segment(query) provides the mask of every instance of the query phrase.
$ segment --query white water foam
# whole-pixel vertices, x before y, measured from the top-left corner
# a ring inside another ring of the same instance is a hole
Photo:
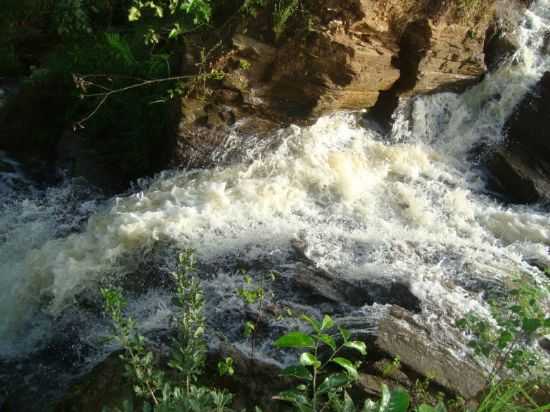
[[[398,119],[393,141],[358,125],[356,114],[342,113],[322,118],[313,126],[304,128],[293,126],[279,132],[270,143],[248,155],[253,159],[208,170],[176,171],[160,174],[142,193],[115,199],[109,206],[91,216],[81,232],[56,238],[54,209],[62,207],[63,197],[49,192],[47,204],[39,206],[27,199],[3,207],[0,225],[4,238],[0,246],[0,353],[17,352],[20,342],[32,342],[27,329],[42,316],[54,316],[74,304],[74,297],[106,278],[135,272],[141,256],[154,249],[158,242],[167,242],[178,247],[194,247],[201,261],[215,265],[231,254],[250,261],[259,259],[285,261],[292,239],[302,238],[307,245],[307,254],[322,267],[353,278],[389,277],[409,283],[413,293],[421,298],[424,309],[457,316],[471,309],[484,311],[483,298],[471,290],[471,281],[500,279],[521,270],[540,278],[541,272],[526,262],[531,259],[550,264],[550,214],[535,208],[505,206],[483,194],[483,181],[467,158],[468,151],[481,142],[491,144],[502,140],[501,129],[509,113],[548,68],[549,60],[542,54],[543,36],[549,26],[549,0],[539,0],[529,9],[518,32],[521,47],[512,61],[461,96],[447,93],[414,99],[411,119]],[[34,324],[37,337],[44,331]]]

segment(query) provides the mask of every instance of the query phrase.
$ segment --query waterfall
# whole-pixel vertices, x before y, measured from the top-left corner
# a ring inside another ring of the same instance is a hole
[[[478,144],[492,145],[501,141],[504,122],[550,65],[550,60],[542,49],[550,27],[550,0],[538,0],[530,7],[517,31],[520,47],[515,56],[462,95],[447,93],[416,97],[396,112],[395,126],[390,138],[362,125],[358,113],[339,113],[321,118],[311,127],[289,126],[244,152],[239,162],[225,162],[210,170],[169,170],[144,183],[140,192],[106,201],[93,201],[88,194],[75,196],[79,184],[72,182],[45,190],[19,192],[0,185],[7,194],[0,208],[0,351],[0,356],[16,355],[31,349],[51,335],[54,320],[63,314],[80,311],[77,301],[84,295],[96,291],[100,283],[143,272],[142,276],[153,276],[139,268],[152,258],[169,261],[176,249],[192,247],[205,267],[218,268],[208,275],[210,288],[229,288],[231,281],[224,267],[234,261],[267,262],[281,271],[291,273],[292,242],[298,239],[306,245],[305,254],[319,266],[352,279],[387,278],[406,283],[422,303],[422,310],[431,313],[445,312],[459,316],[469,310],[487,312],[479,282],[497,281],[521,271],[541,280],[542,272],[529,263],[550,264],[550,214],[537,206],[508,206],[486,194],[482,173],[468,154]],[[161,290],[135,303],[137,312],[149,305],[163,306]],[[147,318],[150,325],[163,320],[170,312],[166,304]],[[217,300],[212,310],[221,311],[230,301]]]

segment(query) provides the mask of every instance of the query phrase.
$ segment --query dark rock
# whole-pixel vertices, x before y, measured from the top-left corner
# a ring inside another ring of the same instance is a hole
[[[550,337],[543,337],[538,342],[540,347],[549,353],[550,353]]]
[[[501,31],[495,27],[494,28],[490,28],[485,45],[485,63],[490,71],[494,71],[504,61],[512,57],[517,50],[519,46],[516,39],[512,35],[511,33]]]
[[[131,383],[124,374],[124,366],[117,353],[113,353],[85,375],[67,391],[67,395],[53,407],[53,412],[99,412],[105,407],[113,408],[117,407],[121,407],[124,400],[134,400],[134,405],[139,405],[136,401]]]
[[[413,314],[395,305],[380,322],[376,344],[380,349],[394,356],[399,356],[402,363],[424,376],[431,376],[435,382],[452,391],[456,391],[467,400],[473,398],[481,392],[486,386],[485,375],[480,367],[470,359],[457,355],[465,349],[459,345],[461,340],[459,336],[449,336],[449,330],[444,333],[439,330],[434,330],[431,323],[417,321]]]
[[[315,295],[335,303],[342,303],[353,306],[371,305],[375,303],[398,305],[415,312],[420,312],[420,300],[413,294],[405,283],[385,277],[375,278],[351,278],[341,274],[334,274],[322,269],[302,264],[297,264],[293,280],[296,287],[304,289]]]
[[[377,397],[381,396],[382,392],[382,385],[385,385],[392,389],[398,386],[396,383],[388,379],[375,375],[368,374],[362,373],[359,377],[357,384],[360,390],[369,397]]]
[[[505,128],[507,139],[506,143],[489,155],[487,161],[487,165],[492,176],[491,184],[493,188],[518,203],[529,203],[537,201],[550,199],[550,73],[546,73],[536,87],[534,91],[523,100],[515,112],[507,122]]]
[[[492,176],[491,183],[491,189],[501,192],[510,200],[515,203],[528,203],[535,202],[541,199],[541,193],[550,193],[550,182],[530,167],[529,156],[523,149],[519,148],[508,150],[502,146],[494,150],[489,156],[487,164]]]
[[[306,252],[307,244],[301,240],[295,240],[292,244],[295,254],[301,262],[297,262],[295,272],[292,281],[297,288],[304,289],[316,296],[335,303],[356,306],[372,305],[376,303],[398,305],[414,312],[419,312],[421,308],[421,302],[410,290],[409,286],[403,281],[386,276],[381,277],[363,276],[350,277],[340,273],[336,274],[318,267],[307,256]]]

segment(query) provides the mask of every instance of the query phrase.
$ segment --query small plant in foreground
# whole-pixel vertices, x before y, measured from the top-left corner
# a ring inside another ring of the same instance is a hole
[[[245,321],[243,335],[250,340],[251,345],[250,360],[253,361],[255,357],[257,326],[261,323],[263,315],[266,293],[265,284],[268,280],[275,281],[277,274],[274,272],[269,273],[268,277],[261,275],[259,287],[255,285],[252,278],[242,269],[239,273],[244,276],[245,287],[237,289],[237,294],[245,305],[257,305],[257,315],[255,319]],[[269,292],[272,297],[274,292]]]
[[[168,365],[176,373],[170,376],[161,369],[155,361],[153,352],[147,350],[145,337],[137,332],[136,323],[132,318],[123,315],[126,303],[119,291],[112,289],[102,289],[106,312],[110,315],[113,322],[114,339],[122,346],[123,352],[120,356],[125,366],[125,372],[133,383],[135,395],[144,400],[143,412],[183,412],[212,411],[221,412],[229,410],[227,406],[232,401],[232,396],[224,392],[198,385],[197,380],[203,374],[206,351],[206,345],[204,339],[205,322],[203,313],[204,301],[199,281],[191,275],[195,272],[195,259],[192,251],[185,251],[180,257],[178,270],[172,274],[176,285],[176,299],[179,310],[176,318],[177,328],[177,337],[172,340],[172,355]],[[224,372],[229,373],[232,369],[232,362],[226,359]],[[127,402],[124,411],[133,411],[132,404]]]
[[[506,370],[521,374],[528,372],[535,376],[535,370],[541,363],[536,353],[527,346],[534,337],[550,329],[550,319],[545,312],[542,305],[547,295],[543,289],[525,282],[518,281],[506,297],[497,301],[490,302],[491,310],[496,325],[489,320],[480,317],[474,313],[470,313],[465,317],[457,322],[457,326],[469,333],[472,337],[469,344],[474,350],[475,354],[494,363],[488,379],[490,383]]]
[[[309,334],[297,331],[291,332],[277,339],[275,346],[282,348],[301,349],[306,350],[299,356],[299,363],[284,369],[283,375],[296,379],[301,382],[295,389],[285,391],[280,393],[275,399],[288,402],[293,405],[295,409],[301,412],[315,412],[328,409],[336,411],[353,411],[360,410],[366,412],[406,412],[409,405],[409,396],[404,390],[389,391],[387,387],[383,387],[383,395],[380,403],[367,400],[361,409],[357,409],[353,401],[346,390],[358,379],[358,368],[362,362],[355,362],[340,355],[344,348],[355,350],[362,356],[366,356],[366,346],[363,342],[351,340],[350,333],[343,328],[338,328],[338,334],[334,334],[335,324],[330,316],[325,315],[321,322],[306,316],[301,317],[313,328],[313,333]],[[327,348],[331,351],[326,360],[322,361],[319,357],[322,350]],[[334,372],[332,367],[338,368]]]

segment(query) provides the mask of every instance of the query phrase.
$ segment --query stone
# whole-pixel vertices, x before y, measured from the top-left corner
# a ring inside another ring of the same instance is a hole
[[[374,303],[399,305],[414,312],[420,312],[420,301],[410,290],[409,286],[402,280],[397,277],[393,279],[388,276],[375,277],[368,275],[359,275],[352,277],[342,273],[333,273],[317,266],[314,261],[308,258],[306,252],[307,244],[301,240],[295,240],[291,244],[299,261],[296,265],[292,281],[297,288],[306,290],[316,296],[334,303],[355,306],[373,305]]]
[[[489,154],[486,159],[486,164],[491,175],[490,181],[492,189],[500,193],[514,203],[530,203],[540,201],[546,201],[550,199],[550,72],[547,72],[533,91],[523,100],[505,125],[506,141]]]
[[[376,344],[379,348],[393,356],[399,356],[401,363],[407,366],[423,376],[430,376],[435,382],[452,391],[456,392],[466,399],[471,399],[477,396],[486,386],[486,377],[483,371],[474,361],[465,356],[458,356],[464,349],[460,344],[461,340],[459,336],[448,336],[449,332],[443,333],[432,327],[432,322],[421,322],[415,319],[414,314],[394,305],[384,318],[379,323]]]
[[[442,90],[461,90],[474,82],[485,72],[484,53],[485,35],[493,17],[495,0],[491,0],[474,15],[463,16],[454,2],[426,0],[356,0],[344,4],[335,0],[316,0],[306,29],[290,20],[288,29],[282,38],[275,40],[271,31],[266,29],[271,19],[267,11],[262,11],[232,32],[231,44],[212,62],[212,67],[226,74],[222,81],[210,83],[214,104],[232,112],[231,122],[220,122],[217,108],[206,109],[204,99],[183,99],[181,106],[182,119],[178,132],[178,138],[182,145],[175,157],[175,164],[205,167],[213,162],[207,155],[223,145],[225,136],[231,131],[245,139],[250,137],[249,130],[257,126],[258,131],[250,133],[260,138],[290,123],[309,124],[320,116],[341,110],[361,110],[378,106],[382,118],[388,121],[399,97]],[[204,43],[199,40],[186,43],[184,67],[196,67]],[[243,133],[242,124],[251,125]]]

